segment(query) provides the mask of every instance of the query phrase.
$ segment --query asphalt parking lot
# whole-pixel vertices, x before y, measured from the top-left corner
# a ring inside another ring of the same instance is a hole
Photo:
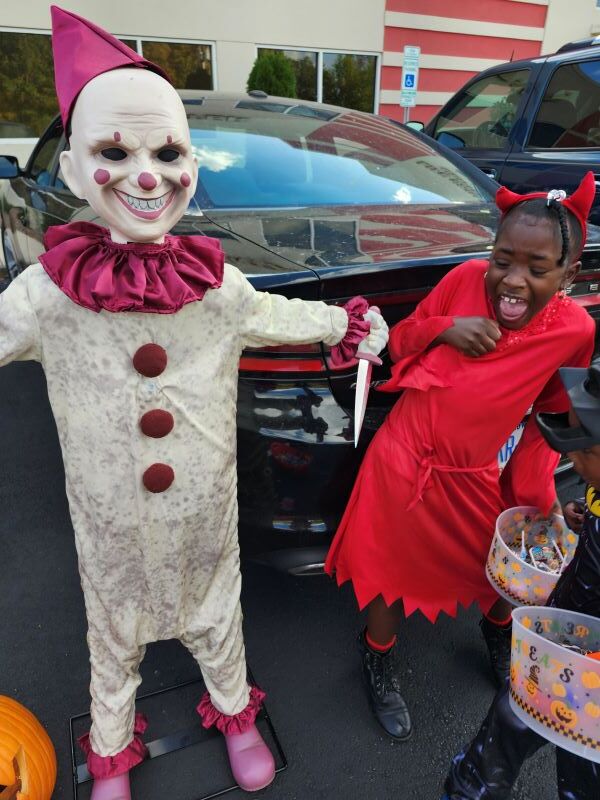
[[[347,588],[339,592],[326,577],[294,578],[248,563],[244,568],[243,599],[248,660],[257,680],[268,693],[267,706],[290,765],[271,786],[256,796],[281,800],[345,800],[438,800],[450,758],[474,733],[494,694],[474,608],[454,621],[444,617],[435,627],[415,614],[403,626],[399,640],[404,656],[403,687],[415,720],[412,740],[402,744],[387,739],[370,716],[360,682],[355,637],[359,627],[353,596]],[[0,562],[3,568],[0,595],[0,693],[12,696],[30,708],[46,726],[57,750],[59,773],[54,799],[69,800],[72,796],[69,717],[87,711],[89,671],[85,635],[85,617],[65,494],[61,457],[40,367],[30,364],[15,364],[0,370]],[[194,800],[227,782],[223,742],[215,737],[204,743],[154,760],[137,769],[132,780],[135,800]],[[198,670],[180,643],[169,641],[150,646],[142,668],[141,695],[198,678]],[[525,769],[513,796],[515,800],[551,800],[556,797],[554,760],[550,748],[545,748]],[[168,726],[188,689],[162,694],[147,736]],[[193,721],[193,697],[185,714]],[[229,796],[242,798],[238,790]]]

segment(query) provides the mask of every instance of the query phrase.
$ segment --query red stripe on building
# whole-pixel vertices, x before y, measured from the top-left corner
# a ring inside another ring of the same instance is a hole
[[[419,91],[443,91],[454,92],[478,73],[474,71],[445,70],[421,68],[419,72],[418,87]],[[402,67],[383,66],[381,74],[381,89],[400,90]]]
[[[410,109],[410,119],[420,121],[426,124],[431,120],[436,113],[440,110],[441,106],[423,105],[418,105]],[[382,103],[379,107],[379,115],[401,122],[404,120],[404,109],[395,104]]]
[[[512,0],[463,0],[459,3],[446,0],[387,0],[386,10],[432,16],[449,17],[456,19],[464,19],[544,28],[545,23],[547,7],[534,4],[512,2]]]
[[[540,54],[541,42],[488,36],[479,36],[439,31],[429,31],[401,28],[394,28],[387,26],[384,35],[384,51],[402,52],[405,45],[419,45],[422,54],[438,54],[442,55],[494,59],[500,61],[514,60],[534,57]],[[482,33],[486,26],[482,24]]]

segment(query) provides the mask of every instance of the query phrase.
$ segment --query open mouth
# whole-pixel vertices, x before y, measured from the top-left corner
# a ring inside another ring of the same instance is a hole
[[[114,191],[118,199],[131,213],[140,218],[150,220],[158,218],[171,203],[175,194],[175,189],[172,190],[159,197],[153,198],[142,198],[127,194],[127,193],[114,189]]]
[[[497,308],[500,321],[504,321],[513,325],[517,324],[525,319],[529,308],[528,302],[522,298],[505,294],[501,294],[498,299]]]

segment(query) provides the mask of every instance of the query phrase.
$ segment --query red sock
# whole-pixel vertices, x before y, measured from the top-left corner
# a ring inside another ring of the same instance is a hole
[[[395,634],[392,638],[388,643],[382,644],[374,641],[370,636],[367,629],[365,632],[365,639],[368,647],[376,652],[386,652],[391,649],[397,640],[397,636]]]
[[[512,616],[510,612],[506,619],[502,620],[499,620],[490,616],[489,614],[484,614],[485,618],[492,624],[498,627],[508,627],[512,621]]]

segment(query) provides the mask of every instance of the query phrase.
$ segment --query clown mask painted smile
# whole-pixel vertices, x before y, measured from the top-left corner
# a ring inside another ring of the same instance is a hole
[[[187,121],[182,102],[173,87],[161,77],[147,70],[131,68],[104,73],[90,81],[79,95],[73,112],[70,149],[61,155],[61,166],[68,185],[77,196],[86,200],[108,226],[113,240],[117,242],[163,243],[165,235],[179,220],[187,208],[196,186],[197,166],[193,158]]]
[[[173,200],[175,196],[175,189],[155,198],[139,197],[114,189],[117,199],[133,214],[139,218],[152,220],[156,219],[166,210]]]

